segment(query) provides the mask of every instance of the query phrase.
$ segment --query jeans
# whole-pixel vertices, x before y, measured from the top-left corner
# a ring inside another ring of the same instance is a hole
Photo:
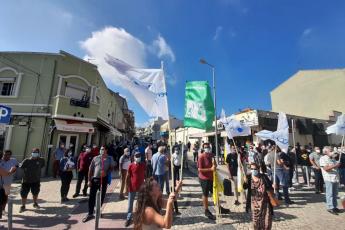
[[[332,210],[331,209],[337,208],[337,202],[338,188],[338,184],[337,182],[333,182],[325,181],[326,189],[326,205],[328,210]]]
[[[163,191],[165,178],[165,174],[161,175],[155,175],[154,177],[158,184],[159,184],[161,191],[162,193]]]
[[[276,169],[276,184],[275,186],[277,187],[276,192],[277,199],[278,198],[280,194],[279,193],[279,186],[280,184],[283,188],[283,192],[285,203],[289,203],[290,201],[288,188],[289,186],[289,170],[283,169]]]
[[[319,169],[313,168],[314,173],[315,177],[315,191],[318,192],[323,192],[323,187],[324,183],[321,169]]]
[[[165,178],[165,184],[166,190],[166,194],[170,194],[169,179],[169,171],[166,171],[164,176]]]
[[[148,160],[147,162],[146,177],[149,178],[152,176],[153,169],[152,166],[151,160]]]
[[[133,206],[136,195],[136,192],[129,192],[128,195],[128,205],[127,216],[127,220],[131,220],[132,218]]]
[[[309,182],[310,184],[311,172],[311,167],[309,166],[302,166],[302,172],[305,185],[306,184],[308,184],[308,179],[309,177]],[[307,176],[308,174],[308,178]]]
[[[96,201],[96,197],[97,191],[101,189],[101,183],[100,178],[94,178],[91,180],[91,184],[89,200],[88,205],[89,203],[89,209],[88,214],[91,215],[94,213],[94,209]],[[102,188],[101,201],[101,205],[103,204],[107,188],[107,177],[103,177],[102,180]]]
[[[61,198],[66,198],[68,194],[70,186],[71,180],[72,182],[73,175],[72,171],[65,171],[67,172],[62,172],[60,173],[61,185],[60,191],[61,195]]]
[[[86,172],[82,171],[78,172],[78,177],[76,185],[76,190],[75,194],[79,194],[80,192],[82,181],[85,180],[83,191],[84,196],[85,195],[87,194],[88,184],[88,172]]]
[[[339,171],[340,180],[340,184],[341,184],[345,185],[345,168],[339,168],[338,172]]]

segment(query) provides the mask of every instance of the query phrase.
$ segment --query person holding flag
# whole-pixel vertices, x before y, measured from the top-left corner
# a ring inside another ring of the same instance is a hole
[[[212,220],[216,219],[213,214],[209,211],[208,197],[210,193],[213,193],[213,186],[214,180],[213,182],[214,173],[212,172],[216,171],[217,167],[216,163],[213,158],[213,153],[212,155],[209,143],[204,143],[202,147],[205,151],[199,156],[198,163],[198,174],[199,180],[202,190],[202,199],[206,217]],[[230,213],[230,210],[222,207],[220,205],[220,211],[222,214],[226,214]]]

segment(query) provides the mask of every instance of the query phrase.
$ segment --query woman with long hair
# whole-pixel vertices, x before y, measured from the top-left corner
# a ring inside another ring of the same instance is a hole
[[[161,190],[159,184],[151,177],[144,182],[139,191],[137,203],[136,210],[134,218],[134,230],[157,230],[165,228],[166,229],[170,229],[172,225],[173,217],[173,204],[176,197],[182,186],[182,181],[177,182],[176,192],[171,192],[169,196],[168,200],[163,200]],[[160,214],[161,210],[166,205],[166,211],[164,216]]]

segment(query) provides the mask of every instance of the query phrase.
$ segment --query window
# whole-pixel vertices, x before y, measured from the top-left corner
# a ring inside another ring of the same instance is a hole
[[[15,78],[0,78],[0,95],[3,96],[14,96],[15,92]]]
[[[88,90],[84,88],[71,84],[67,84],[66,86],[65,95],[66,96],[71,98],[80,100],[83,99],[84,96],[87,95]]]

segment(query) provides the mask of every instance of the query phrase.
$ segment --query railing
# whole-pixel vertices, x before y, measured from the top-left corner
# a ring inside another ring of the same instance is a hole
[[[77,99],[73,98],[70,99],[70,105],[75,106],[86,108],[89,108],[90,106],[90,98],[85,96],[81,99]]]

